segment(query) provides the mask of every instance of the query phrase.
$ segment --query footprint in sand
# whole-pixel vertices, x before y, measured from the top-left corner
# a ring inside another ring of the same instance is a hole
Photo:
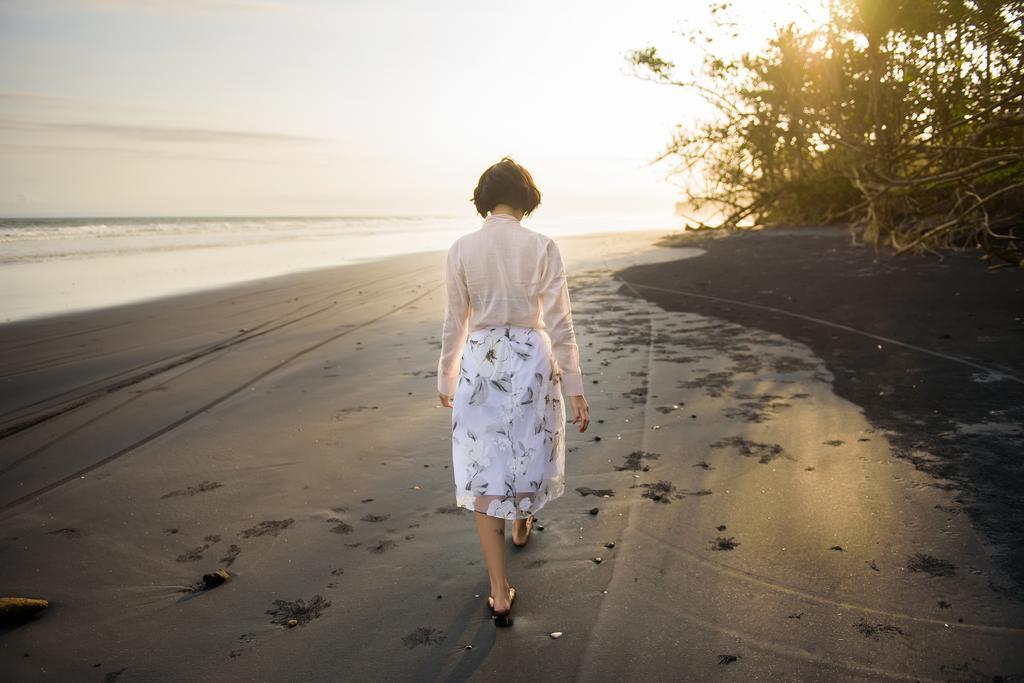
[[[673,498],[680,498],[684,495],[674,486],[672,482],[660,479],[657,483],[645,483],[638,485],[646,490],[641,496],[658,503],[671,503]]]
[[[374,406],[358,405],[360,406],[346,407],[335,412],[334,419],[336,420],[340,419],[349,414],[366,410],[377,410],[379,406],[373,405]]]
[[[228,566],[230,566],[238,557],[241,551],[241,547],[235,544],[231,544],[225,556],[220,559],[220,562]]]
[[[187,551],[176,558],[176,562],[186,562],[197,561],[203,559],[203,553],[213,545],[221,541],[220,536],[214,535],[210,535],[204,538],[205,543]]]
[[[731,550],[738,546],[739,542],[734,541],[734,537],[716,537],[716,539],[710,542],[712,545],[712,550],[719,550],[726,551]]]
[[[332,533],[344,534],[348,534],[353,531],[353,527],[339,518],[333,517],[327,519],[326,522],[335,524],[330,530]]]
[[[645,466],[643,460],[655,460],[660,458],[660,454],[640,450],[636,450],[625,456],[623,464],[615,467],[617,471],[641,471]]]
[[[872,624],[866,622],[862,620],[854,625],[859,632],[866,637],[876,640],[880,639],[881,635],[893,635],[898,634],[902,635],[903,631],[900,627],[893,625],[880,623]]]
[[[361,517],[361,521],[368,522],[380,522],[385,521],[390,518],[390,515],[379,515],[368,513]]]
[[[440,630],[433,627],[427,627],[421,626],[402,638],[403,643],[410,649],[421,645],[440,644],[448,637]]]
[[[722,412],[725,417],[751,423],[762,423],[774,418],[779,409],[788,407],[792,404],[784,402],[782,396],[769,394],[759,395],[738,393],[734,396],[740,400],[739,404],[726,407]]]
[[[932,576],[951,576],[956,574],[957,567],[950,562],[922,553],[917,553],[908,557],[907,564],[908,571],[913,572],[927,573]]]
[[[310,599],[308,604],[301,598],[294,601],[278,600],[273,601],[275,608],[264,612],[273,616],[271,623],[287,626],[304,626],[314,619],[320,617],[323,611],[332,604],[318,593]]]
[[[634,404],[642,404],[646,402],[647,398],[647,381],[645,380],[641,386],[622,393],[622,397],[631,399]]]
[[[61,536],[65,538],[78,538],[88,534],[82,529],[71,527],[65,527],[47,533],[54,535]]]
[[[277,536],[280,532],[289,527],[296,521],[292,517],[284,520],[269,520],[263,521],[256,525],[238,533],[244,538],[249,538],[268,535],[273,536]]]
[[[746,457],[757,457],[760,464],[767,464],[778,457],[790,457],[783,454],[784,450],[779,444],[765,444],[752,441],[739,436],[727,436],[710,444],[710,448],[736,448],[740,454]]]
[[[588,487],[577,487],[575,490],[582,496],[587,497],[585,496],[592,495],[598,497],[610,497],[616,495],[613,489],[595,489]]]
[[[224,486],[222,483],[213,481],[203,481],[196,485],[187,487],[186,489],[175,490],[162,495],[160,499],[164,499],[181,496],[193,496],[202,493],[208,492]]]
[[[678,383],[679,388],[696,389],[702,389],[707,396],[716,398],[723,396],[725,392],[732,384],[734,373],[730,371],[720,371],[707,373],[693,380],[683,381]]]
[[[243,652],[244,646],[253,644],[256,639],[256,632],[250,632],[240,635],[238,639],[242,646],[231,651],[230,650],[229,656],[233,658],[240,656]]]

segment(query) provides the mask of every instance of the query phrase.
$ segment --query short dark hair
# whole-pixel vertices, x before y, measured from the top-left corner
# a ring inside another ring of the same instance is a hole
[[[472,199],[478,213],[484,217],[498,205],[503,203],[522,210],[527,216],[540,205],[542,196],[529,171],[509,157],[506,156],[483,172],[474,191]]]

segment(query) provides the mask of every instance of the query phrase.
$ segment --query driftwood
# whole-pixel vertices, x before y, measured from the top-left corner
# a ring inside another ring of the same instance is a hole
[[[14,597],[2,597],[0,601],[0,623],[7,625],[25,622],[32,618],[38,613],[48,607],[49,603],[44,599],[38,599]]]

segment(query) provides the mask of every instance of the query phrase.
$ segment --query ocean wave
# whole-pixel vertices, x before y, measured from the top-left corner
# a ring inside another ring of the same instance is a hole
[[[256,233],[307,233],[312,230],[320,230],[322,235],[352,235],[360,232],[377,234],[414,225],[428,227],[453,221],[466,222],[464,218],[446,216],[428,217],[361,217],[264,218],[140,218],[64,219],[55,218],[39,219],[0,219],[0,243],[80,239],[186,235],[234,235]]]

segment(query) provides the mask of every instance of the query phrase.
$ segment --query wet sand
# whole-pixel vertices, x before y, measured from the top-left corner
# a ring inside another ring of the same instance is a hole
[[[4,594],[50,599],[51,606],[30,623],[0,631],[0,667],[12,680],[490,680],[499,678],[609,680],[705,679],[722,675],[793,680],[1008,680],[1024,671],[1024,610],[1018,583],[984,525],[963,511],[962,492],[906,455],[903,426],[942,442],[917,422],[880,418],[865,394],[854,394],[826,343],[796,323],[739,319],[723,306],[641,287],[684,290],[692,280],[732,286],[729,298],[761,301],[746,276],[766,266],[759,247],[738,262],[715,240],[682,249],[651,246],[658,233],[562,238],[593,423],[587,433],[567,435],[567,493],[544,509],[529,546],[510,549],[510,577],[519,590],[514,628],[495,631],[486,608],[487,581],[471,513],[453,508],[448,412],[436,400],[435,377],[443,299],[440,251],[304,273],[136,305],[0,326],[3,421],[0,427],[0,585]],[[985,421],[952,398],[942,405],[972,433],[1020,439],[1005,425],[1022,403],[994,380],[973,383],[997,393],[988,409],[1008,411]],[[843,361],[897,388],[905,375],[862,354]],[[828,273],[787,272],[793,291],[834,287]],[[201,591],[202,576],[222,566],[232,575],[225,584]],[[922,363],[915,377],[948,381],[942,370]],[[1002,507],[1020,502],[1019,487],[995,495]],[[1022,375],[1004,362],[979,357],[976,364]],[[1001,349],[1020,336],[1019,325],[990,344]],[[904,327],[876,333],[914,344]],[[788,247],[812,259],[815,241]],[[876,276],[905,267],[885,260]]]

